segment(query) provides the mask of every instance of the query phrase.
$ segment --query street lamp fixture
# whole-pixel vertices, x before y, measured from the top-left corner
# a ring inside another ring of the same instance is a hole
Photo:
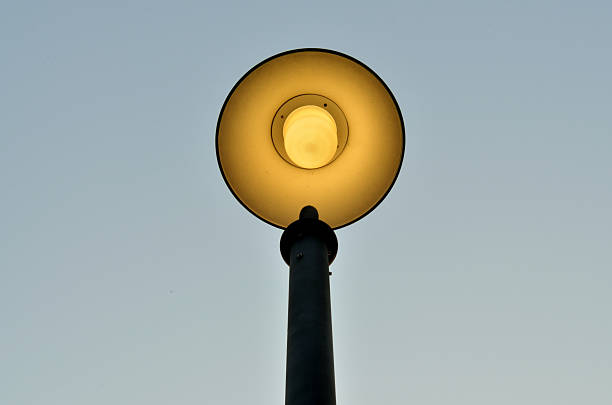
[[[289,51],[270,57],[252,68],[237,82],[225,100],[217,123],[216,150],[220,170],[229,189],[245,208],[264,221],[284,230],[281,240],[281,255],[290,268],[286,398],[286,405],[335,405],[335,394],[329,286],[329,266],[337,253],[337,240],[333,230],[355,222],[369,213],[383,200],[396,180],[403,158],[405,139],[402,116],[394,96],[379,76],[358,60],[336,51],[310,48]]]

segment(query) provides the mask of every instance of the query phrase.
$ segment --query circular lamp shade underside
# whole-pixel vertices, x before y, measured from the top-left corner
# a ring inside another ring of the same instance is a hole
[[[302,207],[309,205],[316,207],[322,220],[334,228],[345,226],[359,219],[376,207],[389,191],[399,173],[404,151],[404,129],[400,110],[391,92],[380,78],[362,63],[344,54],[323,49],[301,49],[283,53],[270,58],[251,69],[235,86],[227,97],[218,121],[216,138],[217,156],[221,171],[230,190],[247,209],[261,219],[283,229],[296,220]],[[342,110],[348,124],[348,137],[343,150],[327,165],[314,169],[306,169],[290,164],[277,152],[272,139],[272,123],[279,108],[292,98],[308,94],[320,95],[331,100]]]

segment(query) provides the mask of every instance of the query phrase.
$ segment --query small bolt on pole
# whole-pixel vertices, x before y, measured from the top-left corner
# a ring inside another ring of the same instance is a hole
[[[286,383],[285,405],[336,405],[329,276],[329,266],[336,256],[338,245],[336,236],[331,227],[319,219],[317,210],[311,206],[307,206],[302,209],[298,220],[289,225],[282,235],[280,243],[281,253],[284,260],[290,267]]]

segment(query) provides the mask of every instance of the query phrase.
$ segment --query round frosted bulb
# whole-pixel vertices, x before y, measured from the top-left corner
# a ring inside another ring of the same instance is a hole
[[[291,161],[300,167],[310,169],[318,168],[326,165],[332,160],[336,152],[338,145],[337,127],[334,119],[326,110],[320,107],[312,105],[307,105],[298,108],[291,112],[287,117],[283,126],[283,134],[285,150]]]

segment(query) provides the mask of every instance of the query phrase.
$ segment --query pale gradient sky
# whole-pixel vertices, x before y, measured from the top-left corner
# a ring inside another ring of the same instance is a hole
[[[243,209],[226,188],[217,166],[213,141],[217,115],[230,88],[253,65],[278,52],[301,47],[324,47],[350,54],[375,70],[394,92],[404,116],[407,140],[404,164],[397,183],[385,201],[366,218],[337,232],[340,248],[331,270],[337,396],[339,404],[497,405],[610,404],[612,400],[612,6],[609,1],[284,2],[108,1],[95,3],[78,1],[4,2],[0,8],[0,401],[6,405],[283,404],[288,274],[277,247],[281,231],[263,223]]]

